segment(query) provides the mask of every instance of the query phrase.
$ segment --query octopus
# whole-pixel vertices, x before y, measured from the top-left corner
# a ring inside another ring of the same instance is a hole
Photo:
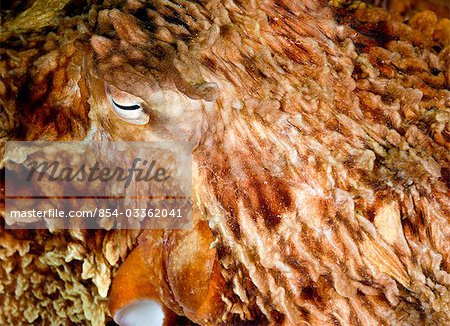
[[[180,0],[108,0],[102,1],[38,0],[13,2],[2,7],[0,63],[0,152],[3,158],[6,140],[89,141],[188,141],[193,145],[193,227],[188,230],[12,230],[5,228],[4,203],[0,204],[0,324],[106,324],[113,320],[121,325],[175,324],[226,325],[263,324],[286,325],[450,325],[450,204],[449,197],[450,85],[450,19],[448,2],[436,0],[391,1]]]

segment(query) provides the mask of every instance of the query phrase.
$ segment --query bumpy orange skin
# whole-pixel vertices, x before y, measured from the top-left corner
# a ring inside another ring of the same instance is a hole
[[[195,200],[194,229],[190,231],[144,231],[138,243],[146,264],[132,255],[118,274],[111,292],[112,311],[132,298],[122,297],[121,283],[133,289],[139,279],[155,290],[156,296],[168,309],[202,324],[251,322],[294,325],[330,325],[450,323],[450,259],[449,146],[450,135],[450,20],[429,10],[412,15],[403,9],[391,13],[359,3],[333,7],[325,1],[174,1],[160,2],[125,1],[97,9],[81,22],[68,19],[65,33],[36,39],[26,50],[0,50],[9,57],[2,63],[0,93],[7,109],[1,113],[4,139],[156,140],[161,139],[190,141],[194,148],[193,180]],[[141,99],[149,124],[131,125],[118,118],[108,104],[105,83]],[[139,265],[133,282],[128,266]],[[136,288],[135,297],[143,295]]]

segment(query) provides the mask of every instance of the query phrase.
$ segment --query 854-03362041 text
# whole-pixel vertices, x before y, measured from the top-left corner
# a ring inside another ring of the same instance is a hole
[[[128,208],[123,210],[107,208],[96,208],[92,210],[72,210],[66,211],[55,208],[51,208],[47,210],[38,210],[34,209],[28,210],[14,210],[10,211],[11,217],[16,218],[62,218],[71,217],[92,218],[117,217],[122,216],[139,218],[182,218],[182,209],[178,208],[179,209],[152,208],[148,209],[142,208]]]

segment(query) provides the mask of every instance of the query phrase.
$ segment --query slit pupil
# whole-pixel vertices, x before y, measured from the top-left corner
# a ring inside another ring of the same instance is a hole
[[[139,105],[125,106],[121,105],[117,103],[113,100],[112,99],[113,104],[119,108],[119,109],[126,110],[136,110],[140,108],[140,106]]]

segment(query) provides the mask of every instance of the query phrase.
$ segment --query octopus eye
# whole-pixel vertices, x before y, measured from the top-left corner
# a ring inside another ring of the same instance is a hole
[[[139,125],[143,125],[148,123],[149,119],[148,115],[144,111],[141,104],[143,100],[130,94],[122,91],[110,85],[105,86],[106,93],[110,106],[116,115],[121,119],[126,122]]]
[[[121,105],[117,103],[114,99],[112,99],[112,103],[114,107],[118,110],[137,110],[142,109],[140,104],[128,105]]]

